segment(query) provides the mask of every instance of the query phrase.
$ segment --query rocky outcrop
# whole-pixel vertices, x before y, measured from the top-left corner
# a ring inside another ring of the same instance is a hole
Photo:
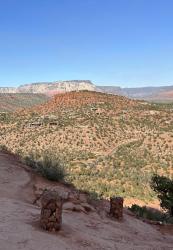
[[[56,185],[56,187],[45,185],[40,185],[36,184],[38,185],[34,185],[34,190],[35,200],[32,202],[35,204],[42,207],[42,200],[44,200],[45,194],[48,192],[57,194],[61,199],[63,202],[63,210],[65,211],[82,212],[86,214],[92,212],[96,212],[95,208],[91,205],[88,202],[88,194],[77,191],[79,190],[65,188],[65,185],[64,187],[59,184]]]
[[[61,93],[73,91],[79,91],[83,90],[94,91],[96,88],[94,84],[91,81],[87,80],[74,80],[70,81],[64,81],[46,82],[34,83],[22,85],[16,88],[0,88],[0,93],[32,93],[52,95],[59,93]]]

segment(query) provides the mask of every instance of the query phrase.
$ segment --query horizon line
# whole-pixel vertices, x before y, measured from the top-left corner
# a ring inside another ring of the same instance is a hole
[[[155,85],[144,85],[136,84],[138,85],[133,84],[129,84],[128,86],[123,86],[125,85],[120,83],[115,84],[97,83],[94,81],[86,79],[73,79],[71,80],[62,80],[44,81],[37,81],[29,82],[18,84],[14,86],[11,84],[4,85],[4,83],[2,87],[0,84],[0,88],[9,88],[13,89],[18,88],[22,86],[36,84],[46,84],[58,82],[65,82],[82,81],[91,82],[93,85],[102,87],[118,87],[124,89],[128,88],[132,89],[137,88],[152,88],[165,87],[169,87],[173,86],[173,83],[168,83],[161,85],[163,84]],[[131,85],[136,85],[134,86],[130,86]]]

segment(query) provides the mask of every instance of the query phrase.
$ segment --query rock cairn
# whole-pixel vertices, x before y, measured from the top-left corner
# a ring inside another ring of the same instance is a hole
[[[54,191],[45,191],[45,192],[42,197],[41,202],[41,213],[40,224],[43,229],[49,231],[57,231],[61,228],[62,222],[62,198]]]
[[[121,197],[111,197],[110,200],[110,215],[115,218],[121,220],[123,217],[123,205],[124,199]]]

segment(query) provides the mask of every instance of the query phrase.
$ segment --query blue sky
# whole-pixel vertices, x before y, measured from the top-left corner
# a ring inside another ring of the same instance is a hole
[[[89,79],[98,84],[105,85],[118,85],[126,87],[168,85],[173,85],[173,0],[27,0],[0,0],[0,86],[14,86],[25,83],[41,81],[45,81],[79,79]]]

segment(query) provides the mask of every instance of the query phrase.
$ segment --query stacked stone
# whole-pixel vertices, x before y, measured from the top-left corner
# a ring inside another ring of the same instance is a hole
[[[123,205],[124,199],[121,197],[111,197],[110,200],[110,215],[115,218],[121,220],[123,217]]]
[[[41,213],[40,224],[43,229],[49,231],[57,231],[61,228],[62,222],[62,198],[58,196],[57,192],[53,191],[45,191],[45,192],[42,197],[41,202]]]

